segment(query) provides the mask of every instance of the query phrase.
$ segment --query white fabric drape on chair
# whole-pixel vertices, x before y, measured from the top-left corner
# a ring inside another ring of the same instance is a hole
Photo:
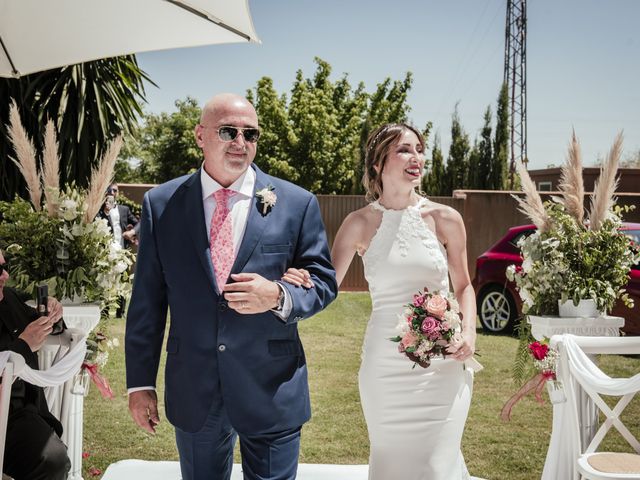
[[[69,351],[66,355],[45,371],[35,370],[25,364],[24,358],[19,354],[10,351],[0,352],[0,372],[4,367],[5,363],[11,358],[14,365],[14,375],[33,385],[45,387],[59,386],[73,377],[79,370],[86,354],[86,335],[72,345]]]
[[[571,404],[576,404],[578,395],[581,389],[578,379],[590,388],[604,395],[620,396],[640,390],[640,373],[630,378],[611,378],[599,369],[588,356],[587,353],[640,353],[640,337],[578,337],[567,334],[552,337],[550,346],[559,348],[557,371],[558,378],[563,384],[566,402],[553,405],[553,430],[541,480],[579,480],[579,475],[576,468],[576,461],[582,452],[579,421],[576,410],[571,408]]]

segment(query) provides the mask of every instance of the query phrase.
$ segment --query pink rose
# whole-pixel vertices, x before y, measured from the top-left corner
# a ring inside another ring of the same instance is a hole
[[[431,340],[435,340],[439,338],[440,334],[440,322],[435,318],[428,316],[423,321],[421,327],[422,332]]]
[[[412,331],[408,331],[403,337],[401,341],[401,346],[406,349],[413,346],[417,343],[418,339],[416,333]]]
[[[416,307],[420,307],[424,304],[425,300],[425,296],[416,294],[417,295],[414,295],[413,305]]]
[[[426,310],[433,315],[438,317],[442,317],[448,306],[448,303],[446,299],[440,295],[433,295],[427,302],[426,306]]]

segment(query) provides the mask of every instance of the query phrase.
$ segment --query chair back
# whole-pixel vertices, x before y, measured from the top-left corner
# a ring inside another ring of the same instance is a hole
[[[628,378],[612,378],[603,372],[589,355],[598,354],[640,354],[640,337],[579,337],[565,334],[553,337],[551,343],[559,352],[557,369],[558,377],[564,386],[567,402],[567,409],[565,413],[573,418],[574,433],[579,439],[577,444],[579,466],[587,460],[591,463],[605,461],[607,456],[592,455],[598,450],[601,443],[611,428],[615,428],[636,452],[640,455],[640,442],[623,423],[620,416],[640,389],[640,372]],[[604,417],[591,441],[586,445],[581,436],[584,431],[579,424],[579,411],[581,407],[581,398],[580,389],[587,395]],[[603,396],[619,397],[617,404],[612,408],[603,400]],[[606,476],[605,472],[603,476],[590,476],[586,478],[632,478],[626,477]],[[616,457],[616,461],[620,461],[623,457]],[[580,468],[582,475],[586,473]]]

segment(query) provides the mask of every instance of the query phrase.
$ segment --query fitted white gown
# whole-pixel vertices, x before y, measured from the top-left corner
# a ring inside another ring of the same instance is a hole
[[[460,448],[461,440],[472,394],[473,372],[458,361],[451,359],[434,359],[429,368],[415,367],[409,359],[398,353],[398,345],[388,339],[397,335],[398,316],[404,305],[411,302],[414,294],[426,287],[431,291],[449,291],[449,285],[446,252],[420,215],[420,208],[427,200],[421,199],[417,206],[398,211],[385,209],[376,201],[369,207],[382,211],[382,222],[363,257],[372,303],[372,312],[366,331],[359,377],[360,396],[370,441],[369,480],[467,480],[469,476]]]

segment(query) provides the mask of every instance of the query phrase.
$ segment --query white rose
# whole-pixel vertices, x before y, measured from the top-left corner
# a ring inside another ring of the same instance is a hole
[[[459,309],[459,304],[457,300],[453,295],[449,295],[447,298],[449,302],[450,308],[451,310],[455,312],[459,312],[460,308]]]
[[[401,336],[409,331],[409,325],[406,318],[400,315],[398,315],[398,323],[396,327],[397,332],[398,331]]]
[[[455,329],[456,328],[461,325],[460,324],[460,319],[459,315],[452,311],[446,311],[444,314],[444,320],[449,323],[450,327]]]
[[[529,291],[525,288],[521,288],[519,292],[519,294],[524,303],[528,305],[529,307],[533,306],[534,302],[534,300]]]
[[[522,266],[523,271],[527,273],[530,272],[533,266],[533,262],[531,258],[530,257],[526,257],[523,261]]]
[[[83,233],[83,228],[82,224],[78,223],[77,223],[73,225],[71,229],[71,232],[73,236],[78,237],[82,235]]]

